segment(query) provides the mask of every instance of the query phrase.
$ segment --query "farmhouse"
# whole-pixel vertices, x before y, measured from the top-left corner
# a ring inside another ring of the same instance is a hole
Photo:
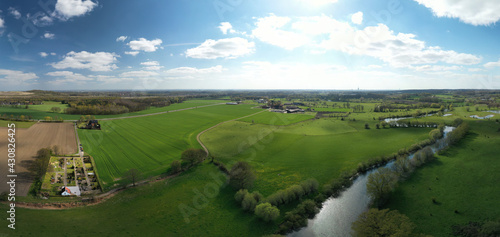
[[[100,130],[101,128],[100,123],[99,125],[98,120],[89,120],[88,124],[85,127],[85,129],[98,129]]]
[[[304,110],[296,106],[287,106],[286,111],[285,109],[286,113],[301,113],[305,112]]]
[[[63,187],[63,189],[61,195],[64,196],[68,196],[73,195],[80,196],[80,190],[78,186],[66,186],[68,187]]]

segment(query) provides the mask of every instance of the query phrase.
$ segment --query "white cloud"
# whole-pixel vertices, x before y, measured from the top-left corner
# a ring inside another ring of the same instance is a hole
[[[100,52],[92,53],[84,51],[80,52],[72,52],[67,53],[63,60],[59,62],[50,64],[53,67],[57,69],[65,69],[69,68],[80,69],[88,69],[92,71],[111,71],[117,68],[119,68],[113,63],[117,62],[117,57],[120,57],[113,53],[104,52]]]
[[[148,61],[146,62],[139,63],[142,65],[147,66],[158,66],[160,65],[158,61]]]
[[[129,37],[127,36],[121,36],[117,38],[116,41],[118,42],[122,41],[120,42],[123,42]]]
[[[57,80],[49,81],[52,83],[57,83],[55,84],[64,83],[69,83],[67,82],[76,83],[83,83],[88,81],[92,81],[93,79],[83,75],[69,71],[54,71],[56,72],[52,72],[46,73],[46,75],[59,78]]]
[[[41,27],[45,27],[53,24],[53,18],[42,12],[38,12],[34,15],[32,15],[29,13],[27,14],[27,18],[31,21],[32,21],[34,25]]]
[[[489,68],[500,67],[500,58],[499,61],[495,62],[489,62],[485,64],[484,63],[484,67]]]
[[[230,33],[234,33],[237,32],[233,29],[232,25],[228,22],[222,22],[218,28],[221,30],[224,35],[228,33],[228,32]]]
[[[150,71],[139,70],[141,71],[133,71],[125,72],[119,75],[122,77],[128,78],[133,77],[146,77],[159,76],[159,73]]]
[[[135,56],[139,54],[139,51],[129,51],[125,52],[125,54]]]
[[[363,20],[363,12],[358,12],[354,14],[353,14],[351,18],[351,20],[354,24],[358,24],[358,25],[362,24]]]
[[[40,52],[39,55],[44,58],[48,56],[48,55],[50,55],[45,52]]]
[[[130,46],[131,50],[137,51],[154,52],[161,46],[162,42],[162,40],[160,39],[148,40],[144,38],[140,38],[139,40],[135,40],[131,41],[128,43],[126,44]]]
[[[215,66],[207,68],[181,67],[170,69],[164,72],[166,79],[183,80],[189,79],[192,80],[204,80],[208,78],[218,78],[220,74],[227,70],[227,69],[220,65]]]
[[[88,77],[93,78],[98,82],[105,83],[119,83],[127,81],[131,81],[134,79],[130,78],[120,77],[101,75],[91,75]]]
[[[84,15],[92,11],[97,5],[97,3],[92,1],[93,0],[57,0],[57,2],[55,6],[55,14],[58,15],[61,20],[66,20],[73,17],[76,17]]]
[[[412,69],[422,72],[435,72],[452,71],[461,70],[462,68],[462,67],[454,65],[455,66],[451,66],[433,65],[424,65],[420,66],[410,67]]]
[[[4,28],[5,27],[4,23],[5,24],[4,20],[1,18],[0,19],[0,28]]]
[[[262,41],[268,43],[272,45],[278,46],[288,50],[291,50],[296,48],[302,46],[307,43],[308,39],[303,35],[289,31],[278,29],[288,24],[292,19],[288,17],[279,17],[274,15],[270,15],[270,16],[258,19],[256,24],[256,28],[252,32],[252,36],[257,38]]]
[[[21,71],[8,70],[0,69],[0,82],[10,84],[17,84],[26,83],[30,81],[32,81],[38,78],[38,76],[34,73],[25,73]]]
[[[325,50],[334,50],[346,53],[352,55],[362,55],[374,57],[390,64],[395,67],[408,67],[415,64],[432,64],[441,62],[450,64],[469,65],[480,63],[481,58],[472,54],[460,53],[450,50],[444,50],[436,46],[426,46],[426,42],[416,39],[416,35],[401,33],[396,33],[391,30],[384,24],[357,29],[346,22],[342,22],[324,15],[320,16],[298,18],[293,20],[287,17],[279,17],[272,15],[271,16],[258,19],[256,27],[253,35],[265,42],[287,49],[291,49],[302,46],[307,46],[311,48],[310,52]]]
[[[224,69],[222,65],[218,65],[213,67],[207,68],[201,68],[201,69],[190,67],[182,67],[170,69],[166,71],[165,72],[165,73],[170,74],[178,74],[176,75],[185,74],[199,74],[216,73],[220,73],[227,69]]]
[[[57,53],[51,52],[50,55],[55,56],[56,54]]]
[[[154,70],[159,70],[163,68],[163,66],[160,66],[159,62],[157,61],[146,61],[148,62],[143,62],[140,64],[147,67],[144,67],[144,69],[149,70],[156,71]]]
[[[469,68],[468,71],[471,72],[477,72],[486,71],[484,69],[480,68]]]
[[[55,34],[47,32],[42,36],[42,38],[49,39],[54,39],[55,38]]]
[[[229,38],[217,40],[208,39],[203,43],[199,46],[195,48],[188,49],[185,53],[187,57],[203,59],[214,59],[221,58],[232,59],[247,55],[253,53],[255,50],[255,43],[249,41],[245,39],[238,37],[233,38]]]
[[[489,25],[499,21],[500,19],[500,3],[496,0],[479,0],[481,1],[473,0],[414,0],[424,6],[431,9],[434,14],[439,17],[457,18],[462,22],[476,26],[481,25]]]
[[[10,8],[8,9],[10,14],[16,19],[20,19],[22,15],[21,14],[18,10],[12,7],[8,7]]]

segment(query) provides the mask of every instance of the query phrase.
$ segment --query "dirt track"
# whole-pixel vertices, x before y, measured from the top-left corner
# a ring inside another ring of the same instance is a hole
[[[16,129],[16,174],[19,176],[16,180],[16,196],[27,196],[32,179],[27,177],[27,167],[40,148],[51,147],[55,145],[59,146],[61,154],[73,154],[77,152],[77,147],[73,123],[38,123],[27,129]],[[8,191],[7,180],[8,169],[7,162],[7,143],[8,145],[7,135],[8,129],[0,126],[0,192]]]

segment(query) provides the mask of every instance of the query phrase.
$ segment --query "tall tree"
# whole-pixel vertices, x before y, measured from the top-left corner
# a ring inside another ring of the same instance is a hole
[[[234,188],[238,190],[241,189],[247,189],[253,186],[253,183],[256,177],[252,170],[250,165],[246,162],[242,161],[239,161],[232,167],[229,173],[230,179],[230,185],[234,187]]]
[[[388,168],[380,168],[379,170],[373,173],[368,176],[367,186],[367,190],[373,201],[375,205],[379,206],[383,205],[387,198],[389,194],[394,188],[396,186],[398,177],[393,171]]]
[[[141,175],[141,172],[138,170],[134,168],[129,170],[124,174],[124,176],[125,178],[133,183],[133,187],[134,185],[135,187],[136,183]]]
[[[206,153],[204,150],[200,149],[188,148],[190,149],[185,150],[181,155],[181,160],[182,160],[190,164],[190,166],[193,166],[195,164],[202,162],[205,157],[206,157]]]

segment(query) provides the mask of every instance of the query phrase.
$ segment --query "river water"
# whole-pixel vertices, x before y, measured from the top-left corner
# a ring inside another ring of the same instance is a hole
[[[347,188],[338,198],[330,198],[325,201],[322,208],[315,218],[308,220],[308,226],[301,229],[288,235],[290,237],[343,237],[351,235],[351,224],[357,220],[358,216],[369,208],[370,198],[367,192],[366,186],[368,175],[376,171],[378,169],[374,169],[363,175],[358,176],[354,181],[351,187]],[[455,127],[445,127],[444,133],[444,137],[438,140],[435,144],[431,145],[432,150],[436,152],[444,148],[444,139],[446,139],[448,132],[452,131]],[[393,160],[384,166],[390,168],[394,164]],[[412,158],[414,154],[411,154],[408,159]]]

